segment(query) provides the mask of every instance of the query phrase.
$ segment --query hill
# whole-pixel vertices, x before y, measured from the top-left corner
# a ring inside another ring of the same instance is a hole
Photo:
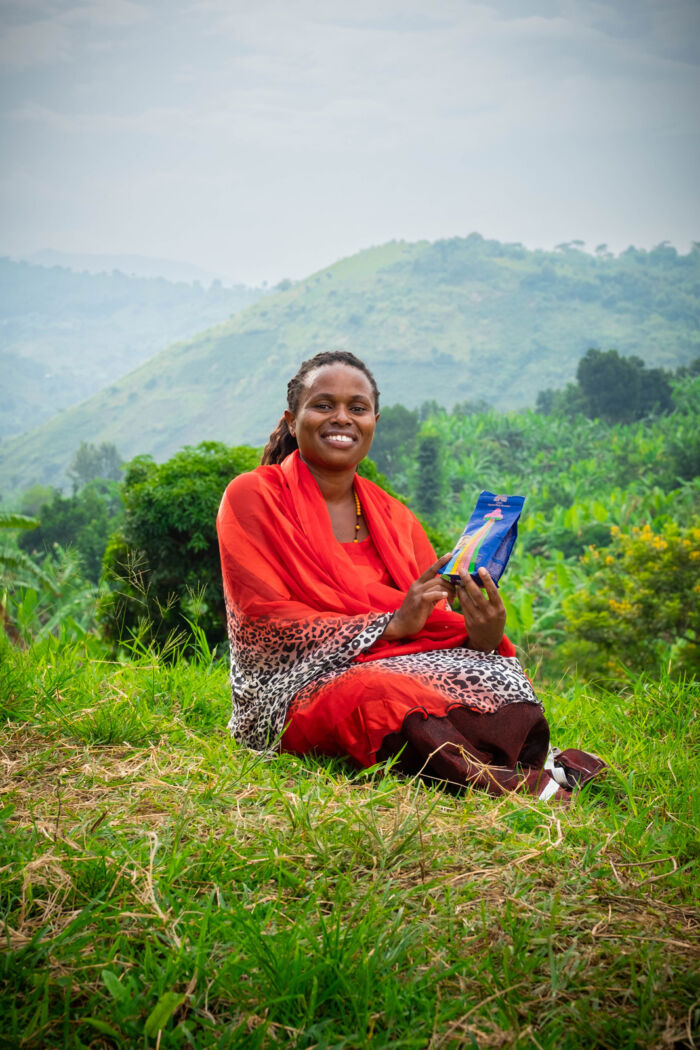
[[[286,381],[301,359],[325,348],[349,348],[367,360],[375,372],[386,403],[400,402],[412,408],[431,398],[448,407],[457,402],[483,400],[502,410],[533,404],[539,389],[561,386],[573,377],[579,357],[591,346],[637,355],[649,364],[677,367],[699,355],[700,245],[684,256],[664,244],[648,252],[631,248],[617,257],[603,251],[591,256],[572,243],[553,251],[530,251],[519,245],[502,244],[473,234],[466,238],[411,244],[396,242],[364,251],[296,283],[282,282],[274,292],[213,329],[166,349],[120,380],[29,433],[0,445],[0,487],[6,489],[41,481],[57,483],[79,441],[114,442],[125,457],[146,451],[161,460],[185,444],[213,438],[230,443],[262,443],[283,410]]]
[[[206,289],[197,284],[128,276],[118,271],[98,274],[0,259],[0,367],[3,377],[3,391],[0,397],[0,437],[32,429],[58,412],[86,398],[137,367],[173,341],[191,335],[226,318],[261,295],[260,291],[242,286],[225,288],[216,282]]]

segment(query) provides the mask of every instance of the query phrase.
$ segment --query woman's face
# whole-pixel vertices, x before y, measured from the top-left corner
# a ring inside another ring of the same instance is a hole
[[[291,432],[296,438],[301,456],[308,465],[329,469],[353,469],[369,452],[378,416],[375,412],[374,397],[371,385],[364,373],[353,367],[339,363],[320,367],[309,374],[296,413],[287,410],[284,415]]]

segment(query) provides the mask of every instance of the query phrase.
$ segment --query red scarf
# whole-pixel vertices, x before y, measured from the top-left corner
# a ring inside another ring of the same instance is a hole
[[[369,533],[396,587],[360,579],[352,561],[333,534],[327,506],[314,477],[295,450],[281,465],[260,467],[233,480],[224,494],[218,519],[224,587],[228,602],[245,618],[289,622],[355,617],[396,611],[410,585],[437,559],[421,525],[409,509],[371,482],[356,474],[354,482]],[[432,612],[418,635],[392,643],[380,640],[355,659],[368,660],[421,651],[462,646],[467,639],[463,616],[440,606]],[[498,650],[503,656],[514,656],[515,649],[505,637]]]

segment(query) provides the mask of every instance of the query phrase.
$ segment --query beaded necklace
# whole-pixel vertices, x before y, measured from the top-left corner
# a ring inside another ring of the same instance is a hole
[[[357,491],[353,489],[356,511],[355,536],[353,542],[356,543],[359,541],[359,532],[361,525],[361,508],[359,498]]]

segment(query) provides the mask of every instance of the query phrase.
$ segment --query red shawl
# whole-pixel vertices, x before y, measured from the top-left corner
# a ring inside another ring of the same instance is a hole
[[[322,671],[333,666],[415,652],[463,646],[467,640],[463,617],[445,607],[436,607],[417,636],[390,643],[379,638],[390,616],[400,605],[407,589],[437,558],[422,527],[410,510],[370,481],[356,475],[355,484],[369,533],[396,587],[360,580],[349,555],[333,535],[328,509],[313,476],[296,451],[280,465],[264,466],[234,479],[224,493],[217,520],[232,655],[233,731],[251,740],[260,738],[253,727],[264,714],[275,732],[295,692]],[[514,647],[505,637],[498,650],[503,656],[514,656]],[[275,717],[268,718],[271,703],[275,705]]]

